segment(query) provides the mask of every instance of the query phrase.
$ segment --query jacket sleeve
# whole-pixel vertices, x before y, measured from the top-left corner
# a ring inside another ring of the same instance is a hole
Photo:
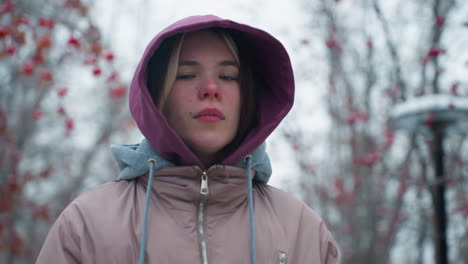
[[[48,264],[52,263],[73,264],[77,264],[82,263],[81,256],[80,238],[76,231],[76,223],[72,222],[71,219],[70,214],[73,209],[73,205],[69,205],[60,215],[50,230],[47,236],[42,248],[36,261],[36,264]],[[80,218],[74,218],[75,221]]]

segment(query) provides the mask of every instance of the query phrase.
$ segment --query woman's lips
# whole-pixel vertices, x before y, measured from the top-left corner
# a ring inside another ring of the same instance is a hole
[[[196,119],[203,122],[217,122],[225,119],[225,117],[221,111],[215,108],[205,108],[196,114],[194,117]]]

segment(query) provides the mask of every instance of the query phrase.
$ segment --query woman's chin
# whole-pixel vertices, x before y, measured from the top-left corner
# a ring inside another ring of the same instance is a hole
[[[207,138],[194,140],[189,145],[190,149],[198,156],[211,156],[215,155],[226,146],[228,145],[231,140],[227,139],[221,139],[214,137],[209,137]]]

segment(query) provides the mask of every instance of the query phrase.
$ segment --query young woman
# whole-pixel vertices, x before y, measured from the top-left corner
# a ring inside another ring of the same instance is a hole
[[[105,184],[78,197],[63,211],[50,231],[36,263],[209,263],[295,263],[338,263],[338,252],[333,238],[322,219],[303,203],[289,194],[267,185],[271,172],[270,162],[263,142],[285,116],[293,104],[294,80],[288,54],[280,42],[264,31],[228,20],[209,15],[186,18],[170,26],[159,34],[150,42],[136,71],[130,90],[130,110],[145,138],[140,144],[113,146],[113,153],[121,172],[117,181]]]

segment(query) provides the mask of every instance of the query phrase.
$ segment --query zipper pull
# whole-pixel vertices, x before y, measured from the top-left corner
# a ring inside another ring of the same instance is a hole
[[[286,253],[282,252],[280,252],[278,256],[278,264],[286,264]]]
[[[208,176],[204,170],[201,176],[201,187],[200,192],[201,194],[206,196],[207,194],[208,196]]]

